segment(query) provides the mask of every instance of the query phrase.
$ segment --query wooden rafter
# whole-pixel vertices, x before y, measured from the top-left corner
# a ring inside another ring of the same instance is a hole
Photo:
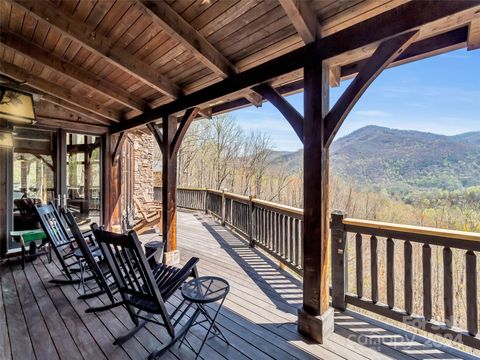
[[[200,109],[196,107],[187,110],[181,120],[177,130],[170,146],[171,147],[170,156],[176,156],[185,135],[188,129],[198,113]]]
[[[262,84],[252,88],[273,104],[282,114],[290,124],[301,141],[303,142],[303,116],[282,96],[274,89],[270,85],[266,84]]]
[[[176,99],[181,93],[180,88],[166,77],[155,69],[147,64],[141,61],[124,49],[114,45],[108,38],[97,32],[84,23],[77,20],[60,10],[47,1],[11,0],[7,0],[15,6],[20,6],[31,13],[38,19],[46,22],[58,29],[63,35],[81,44],[94,53],[102,57],[107,61],[152,87],[165,95]]]
[[[444,3],[441,7],[435,0],[427,0],[408,3],[381,14],[376,17],[321,39],[316,43],[320,50],[317,61],[322,61],[367,46],[372,46],[386,39],[401,33],[406,32],[432,22],[460,12],[478,7],[480,2],[475,0],[468,0]],[[114,125],[112,129],[114,133],[146,124],[169,114],[174,114],[188,108],[198,106],[229,94],[248,88],[302,68],[307,58],[312,54],[311,44],[305,46],[238,74],[229,77],[221,81],[171,102],[148,111],[131,119],[125,124]]]
[[[464,27],[418,41],[412,44],[395,59],[389,66],[389,68],[402,64],[426,58],[447,51],[455,50],[464,47],[467,41],[468,27]],[[341,78],[346,79],[355,76],[368,60],[368,58],[360,61],[342,66],[341,71]]]
[[[93,99],[83,97],[44,79],[31,74],[21,68],[11,64],[3,62],[0,68],[0,73],[8,76],[20,82],[25,82],[31,87],[69,103],[75,108],[81,107],[90,113],[94,113],[110,120],[118,122],[121,116],[121,114],[115,111],[110,110],[101,104],[96,103]],[[109,121],[105,122],[96,117],[95,119],[103,123],[109,124]]]
[[[328,147],[333,140],[338,130],[346,117],[361,96],[377,76],[400,54],[418,37],[420,31],[412,31],[384,41],[370,58],[364,65],[355,78],[325,117],[325,143]]]
[[[238,73],[238,69],[223,55],[216,48],[179,14],[164,1],[135,0],[137,3],[150,18],[153,22],[157,24],[170,36],[177,41],[190,52],[193,56],[216,74],[222,78]],[[262,100],[256,93],[250,93],[245,96],[254,106],[260,106]]]
[[[38,101],[35,104],[36,119],[37,123],[43,126],[47,126],[56,128],[60,128],[72,131],[84,131],[88,126],[88,131],[91,132],[100,134],[108,132],[108,127],[99,125],[92,124],[92,119],[81,114],[71,111],[51,102],[42,99]]]
[[[315,13],[311,8],[308,1],[304,0],[279,0],[280,3],[290,20],[302,39],[307,44],[315,41],[318,23]]]
[[[79,82],[93,90],[97,91],[114,100],[136,110],[143,111],[147,108],[147,104],[144,100],[101,78],[86,70],[79,66],[58,57],[41,47],[31,42],[12,32],[2,32],[0,36],[2,44],[7,47],[18,52],[27,57],[34,62],[47,67],[52,70],[63,74],[74,80]]]
[[[184,47],[191,52],[193,56],[217,74],[223,77],[228,76],[237,72],[236,67],[214,47],[194,28],[164,1],[153,1],[137,0],[137,3],[141,5],[145,13],[169,35],[177,41]]]
[[[480,16],[477,16],[475,19],[470,22],[468,29],[468,35],[467,48],[469,51],[473,50],[480,49]]]

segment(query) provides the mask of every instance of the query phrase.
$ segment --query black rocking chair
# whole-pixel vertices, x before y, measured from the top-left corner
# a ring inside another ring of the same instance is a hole
[[[120,303],[116,302],[114,296],[116,288],[112,278],[111,280],[110,271],[107,262],[103,259],[98,260],[95,256],[100,252],[100,248],[92,253],[92,247],[89,246],[82,232],[79,228],[72,213],[66,210],[62,209],[62,212],[73,237],[76,241],[80,254],[76,256],[79,258],[80,265],[83,270],[81,275],[81,279],[85,279],[84,273],[89,273],[92,275],[89,277],[96,281],[98,288],[87,293],[84,288],[84,294],[79,296],[79,299],[86,299],[98,296],[106,293],[112,304],[100,308],[91,308],[87,309],[87,312],[92,312],[110,309],[116,306],[120,305]]]
[[[185,334],[195,316],[191,317],[189,321],[181,327],[177,327],[183,317],[190,306],[180,312],[183,302],[170,314],[166,310],[165,302],[179,289],[189,276],[197,277],[196,263],[200,260],[195,257],[191,258],[182,269],[162,264],[158,264],[153,270],[150,267],[134,230],[125,235],[113,233],[97,229],[93,232],[108,263],[119,292],[122,298],[122,302],[135,325],[127,334],[115,340],[114,344],[121,344],[128,340],[148,322],[164,326],[171,337],[171,341],[162,348],[150,354],[149,358],[153,359],[159,357],[166,351],[180,338]],[[160,315],[162,322],[156,320],[153,315]],[[147,314],[141,316],[141,311]],[[173,319],[178,312],[178,318]]]
[[[82,281],[80,278],[74,278],[72,274],[80,271],[80,268],[71,267],[77,263],[71,262],[67,264],[68,260],[73,258],[76,247],[75,248],[76,240],[69,235],[64,225],[63,220],[53,204],[51,203],[41,206],[37,206],[36,209],[42,227],[46,234],[51,247],[59,262],[66,278],[58,278],[50,280],[51,283],[60,284],[76,284]]]

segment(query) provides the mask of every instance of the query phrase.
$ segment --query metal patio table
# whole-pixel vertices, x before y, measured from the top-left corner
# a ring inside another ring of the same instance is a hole
[[[230,345],[223,333],[215,323],[215,321],[222,307],[230,288],[229,284],[226,280],[219,277],[211,276],[203,276],[191,280],[184,284],[181,289],[182,295],[189,302],[196,305],[197,309],[193,316],[190,327],[185,333],[180,343],[180,347],[185,341],[196,355],[195,359],[198,357],[213,328],[214,336],[219,336],[228,345]],[[209,323],[208,329],[206,334],[198,351],[196,351],[186,338],[186,336],[192,326],[198,325],[205,322]],[[206,305],[215,302],[220,300],[220,304],[212,317],[208,312]],[[205,319],[200,321],[196,320],[201,313]]]

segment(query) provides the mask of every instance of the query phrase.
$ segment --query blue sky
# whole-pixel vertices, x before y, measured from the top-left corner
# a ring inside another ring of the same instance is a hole
[[[400,129],[410,129],[448,135],[452,135],[470,131],[480,131],[480,50],[467,52],[463,49],[386,70],[375,80],[352,110],[342,127],[338,136],[343,136],[357,129],[370,124]],[[270,135],[275,150],[296,150],[303,147],[286,120],[270,103],[266,103],[260,108],[250,107],[231,112],[245,131],[261,131]],[[330,89],[330,106],[332,106],[351,81],[343,81],[340,87]],[[299,111],[303,114],[303,93],[286,97]]]

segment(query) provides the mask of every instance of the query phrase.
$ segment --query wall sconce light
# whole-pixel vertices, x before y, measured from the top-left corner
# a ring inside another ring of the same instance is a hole
[[[33,96],[31,94],[18,91],[3,87],[0,87],[0,119],[3,119],[13,123],[29,124],[31,125],[35,123],[35,116]]]

